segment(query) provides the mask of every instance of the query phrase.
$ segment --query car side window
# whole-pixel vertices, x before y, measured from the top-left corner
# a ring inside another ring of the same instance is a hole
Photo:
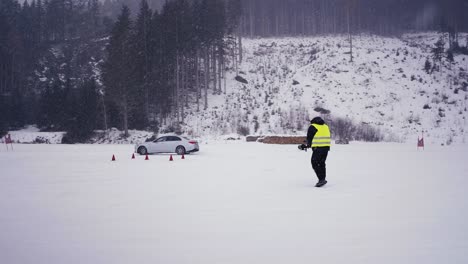
[[[169,141],[180,141],[182,140],[178,137],[173,136],[169,137]]]
[[[155,142],[159,143],[160,142],[165,142],[167,138],[168,137],[160,137],[162,138],[158,138],[158,139],[153,142]]]

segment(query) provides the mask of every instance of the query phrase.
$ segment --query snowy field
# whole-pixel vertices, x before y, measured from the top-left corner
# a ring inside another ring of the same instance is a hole
[[[132,145],[15,145],[15,152],[6,152],[4,145],[0,151],[0,263],[11,264],[152,263],[217,263],[414,263],[468,263],[468,197],[466,189],[468,185],[468,146],[426,147],[425,151],[417,151],[415,145],[381,143],[377,144],[357,143],[346,146],[334,146],[328,160],[328,185],[321,189],[313,188],[316,180],[310,165],[310,152],[300,152],[296,147],[233,142],[202,144],[200,153],[169,161],[167,155],[151,155],[149,162],[140,157],[131,161]],[[112,153],[116,155],[117,161],[111,162]]]

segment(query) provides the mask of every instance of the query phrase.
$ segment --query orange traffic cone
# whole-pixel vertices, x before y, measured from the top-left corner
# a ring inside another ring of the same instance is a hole
[[[171,154],[170,157],[169,161],[173,161],[173,156]]]
[[[181,159],[185,159],[185,157],[183,153]]]
[[[149,160],[149,157],[147,153],[146,156],[145,160]]]
[[[132,159],[135,159],[135,156],[133,152],[132,157]]]
[[[112,156],[112,161],[116,161],[115,155]]]

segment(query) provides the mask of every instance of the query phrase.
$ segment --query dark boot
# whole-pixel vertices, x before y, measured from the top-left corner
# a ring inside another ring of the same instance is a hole
[[[320,187],[324,186],[327,182],[326,180],[321,180],[314,186],[316,187]]]

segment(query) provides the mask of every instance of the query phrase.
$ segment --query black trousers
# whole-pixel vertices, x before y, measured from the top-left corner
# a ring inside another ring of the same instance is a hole
[[[326,160],[328,155],[329,149],[328,147],[315,147],[317,148],[312,148],[313,150],[311,161],[312,166],[320,182],[326,179]]]

